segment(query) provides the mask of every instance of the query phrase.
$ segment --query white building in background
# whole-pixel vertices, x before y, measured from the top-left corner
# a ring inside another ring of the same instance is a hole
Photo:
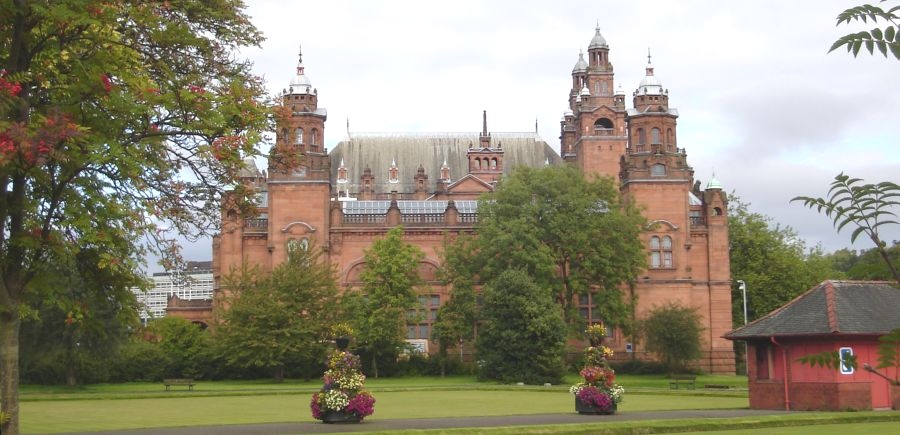
[[[139,288],[132,288],[140,307],[139,312],[142,322],[146,323],[149,319],[165,317],[169,303],[173,296],[182,301],[192,301],[196,300],[211,301],[213,296],[213,277],[211,267],[212,261],[202,261],[198,262],[188,262],[184,274],[176,280],[171,274],[164,272],[154,273],[151,279],[153,286],[146,293]]]

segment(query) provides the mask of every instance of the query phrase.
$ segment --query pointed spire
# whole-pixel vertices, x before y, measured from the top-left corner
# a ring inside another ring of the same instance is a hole
[[[484,110],[483,113],[483,126],[482,135],[485,136],[487,135],[487,125],[486,114],[486,110]]]
[[[302,49],[298,47],[298,60],[295,77],[291,81],[287,94],[292,94],[296,93],[305,94],[310,94],[312,91],[310,80],[305,76],[304,67],[302,60]]]
[[[536,116],[535,121],[535,134],[538,134],[538,119]]]

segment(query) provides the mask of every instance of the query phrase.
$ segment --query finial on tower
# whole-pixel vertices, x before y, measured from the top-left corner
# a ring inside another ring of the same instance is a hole
[[[298,46],[298,63],[302,63],[302,47],[299,43]]]
[[[648,65],[651,64],[651,52],[649,46],[648,48],[648,56],[647,54],[648,61]]]
[[[487,136],[487,125],[486,114],[486,110],[484,110],[483,113],[483,129],[482,134],[483,136]]]

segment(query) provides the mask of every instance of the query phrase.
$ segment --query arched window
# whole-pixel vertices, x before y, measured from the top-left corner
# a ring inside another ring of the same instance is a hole
[[[637,130],[638,140],[638,144],[643,146],[646,142],[646,137],[643,128],[638,128]]]
[[[655,164],[650,167],[650,170],[651,176],[665,176],[666,174],[666,166],[662,164]]]
[[[496,170],[497,168],[497,163],[498,163],[496,158],[492,158],[494,159],[491,159],[491,168],[492,170]]]
[[[657,236],[652,236],[650,239],[650,267],[655,269],[660,268],[673,268],[672,239],[670,236],[665,236],[661,237]]]
[[[315,145],[319,143],[318,132],[319,131],[315,128],[311,130],[311,136],[310,141],[311,139],[311,144]]]
[[[595,129],[613,129],[614,126],[612,121],[610,119],[606,118],[600,118],[595,121],[594,124]]]
[[[660,132],[659,128],[652,128],[651,131],[651,144],[661,144],[660,136]]]
[[[608,89],[607,84],[604,80],[604,82],[601,82],[601,90],[600,94],[603,95],[607,95],[608,93]]]
[[[294,143],[297,144],[302,144],[303,142],[303,136],[304,132],[302,128],[298,127],[299,128],[296,128],[294,134],[295,132]]]

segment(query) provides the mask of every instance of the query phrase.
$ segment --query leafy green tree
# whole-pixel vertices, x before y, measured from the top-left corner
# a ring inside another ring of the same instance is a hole
[[[689,363],[700,357],[701,351],[701,334],[703,330],[700,318],[695,309],[682,306],[674,302],[670,302],[662,306],[652,308],[642,321],[642,330],[647,350],[656,354],[663,364],[672,372],[682,371],[688,368]]]
[[[595,292],[596,308],[606,323],[613,325],[626,323],[628,316],[628,307],[622,296],[621,285],[634,282],[638,274],[646,265],[646,254],[639,237],[646,221],[630,203],[621,200],[615,182],[609,178],[586,179],[580,171],[569,165],[538,168],[517,167],[509,176],[502,179],[496,189],[480,202],[478,239],[479,263],[485,266],[480,275],[486,280],[510,269],[520,269],[532,277],[538,287],[547,291],[562,305],[566,322],[574,329],[580,329],[581,322],[574,304],[577,296]]]
[[[0,427],[0,433],[18,434],[19,333],[22,315],[34,309],[28,302],[48,289],[38,281],[53,253],[73,252],[90,243],[99,247],[102,254],[97,265],[127,276],[137,274],[135,260],[118,256],[112,247],[124,240],[116,235],[148,235],[154,242],[147,247],[166,250],[162,258],[176,258],[172,242],[175,231],[196,237],[217,226],[224,187],[232,185],[242,166],[241,156],[253,153],[261,129],[267,128],[269,108],[261,101],[265,92],[261,79],[251,74],[251,65],[236,56],[241,47],[258,45],[262,38],[243,11],[241,0],[217,0],[85,2],[81,0],[44,2],[13,0],[0,3],[0,257],[0,405],[11,418]],[[242,206],[253,192],[240,189],[236,195]],[[126,237],[127,244],[138,239]]]
[[[360,292],[352,293],[348,299],[348,307],[356,335],[356,345],[370,356],[372,373],[377,378],[379,374],[378,360],[383,359],[394,360],[405,345],[406,327],[408,322],[416,320],[409,318],[409,313],[414,311],[418,305],[417,297],[423,282],[419,274],[420,263],[425,254],[417,247],[402,241],[403,230],[401,226],[390,229],[384,238],[375,241],[364,254],[365,267],[360,276],[363,286]]]
[[[441,358],[441,375],[445,374],[445,361],[449,347],[460,345],[460,361],[462,362],[463,350],[462,346],[464,341],[469,341],[474,338],[477,325],[479,307],[475,287],[475,280],[477,272],[477,262],[475,257],[476,241],[473,237],[463,234],[452,239],[445,237],[441,254],[441,266],[438,270],[438,278],[442,284],[451,287],[450,298],[439,310],[433,328],[432,335],[439,345],[439,354]]]
[[[507,382],[523,382],[529,384],[560,383],[562,379],[566,335],[566,327],[560,308],[546,289],[541,288],[522,270],[506,270],[483,288],[482,324],[477,339],[477,356],[480,366],[479,377]]]
[[[29,304],[35,309],[35,315],[26,319],[22,326],[21,345],[23,368],[27,369],[29,362],[44,361],[61,369],[67,385],[74,386],[77,382],[77,373],[87,360],[97,360],[116,353],[118,349],[138,328],[137,302],[130,288],[142,285],[143,281],[127,276],[123,276],[108,268],[97,268],[100,254],[96,249],[84,248],[76,254],[74,259],[57,258],[50,270],[39,278],[49,290]]]
[[[855,262],[846,271],[847,278],[857,280],[892,280],[891,271],[889,264],[893,265],[894,269],[900,268],[900,243],[895,241],[891,247],[886,248],[887,255],[890,260],[890,263],[884,261],[879,250],[875,248],[861,251]]]
[[[748,314],[750,321],[760,317],[783,305],[821,281],[830,278],[833,273],[830,263],[818,248],[808,252],[804,242],[792,228],[780,226],[769,217],[750,210],[750,204],[743,202],[737,195],[731,194],[729,204],[729,245],[732,277],[746,282],[748,290],[747,296]],[[736,326],[743,324],[742,296],[738,293],[733,299],[733,319]]]
[[[255,267],[245,265],[222,280],[227,294],[223,303],[229,308],[222,311],[222,324],[216,329],[216,336],[224,358],[228,363],[242,367],[253,367],[272,370],[277,382],[283,381],[285,367],[293,364],[302,367],[311,367],[324,360],[330,328],[336,321],[338,298],[337,276],[333,267],[324,259],[321,250],[312,245],[306,249],[300,248],[293,251],[287,260],[279,265],[269,275],[264,275]]]
[[[900,6],[894,6],[888,9],[867,4],[846,9],[838,15],[836,25],[848,24],[852,21],[865,23],[870,20],[873,24],[881,20],[889,25],[883,28],[875,27],[870,30],[851,33],[844,36],[835,41],[829,50],[830,52],[844,46],[855,58],[863,46],[873,55],[876,47],[887,59],[889,51],[896,59],[900,60],[900,18],[897,14]],[[882,4],[886,0],[881,0]]]
[[[199,378],[204,377],[211,346],[209,334],[199,325],[179,317],[169,316],[150,321],[147,326],[147,330],[165,355],[168,364],[164,372],[164,376],[170,378],[181,378],[186,377]]]
[[[827,198],[819,197],[797,196],[790,201],[800,201],[809,209],[814,209],[832,219],[834,225],[839,233],[845,227],[849,226],[854,229],[851,234],[851,242],[855,242],[859,236],[865,234],[873,243],[877,251],[891,272],[894,280],[900,284],[900,273],[889,255],[886,242],[881,239],[879,233],[882,227],[889,225],[900,225],[895,209],[900,206],[900,185],[888,181],[872,184],[859,184],[864,180],[839,173],[831,184]]]

